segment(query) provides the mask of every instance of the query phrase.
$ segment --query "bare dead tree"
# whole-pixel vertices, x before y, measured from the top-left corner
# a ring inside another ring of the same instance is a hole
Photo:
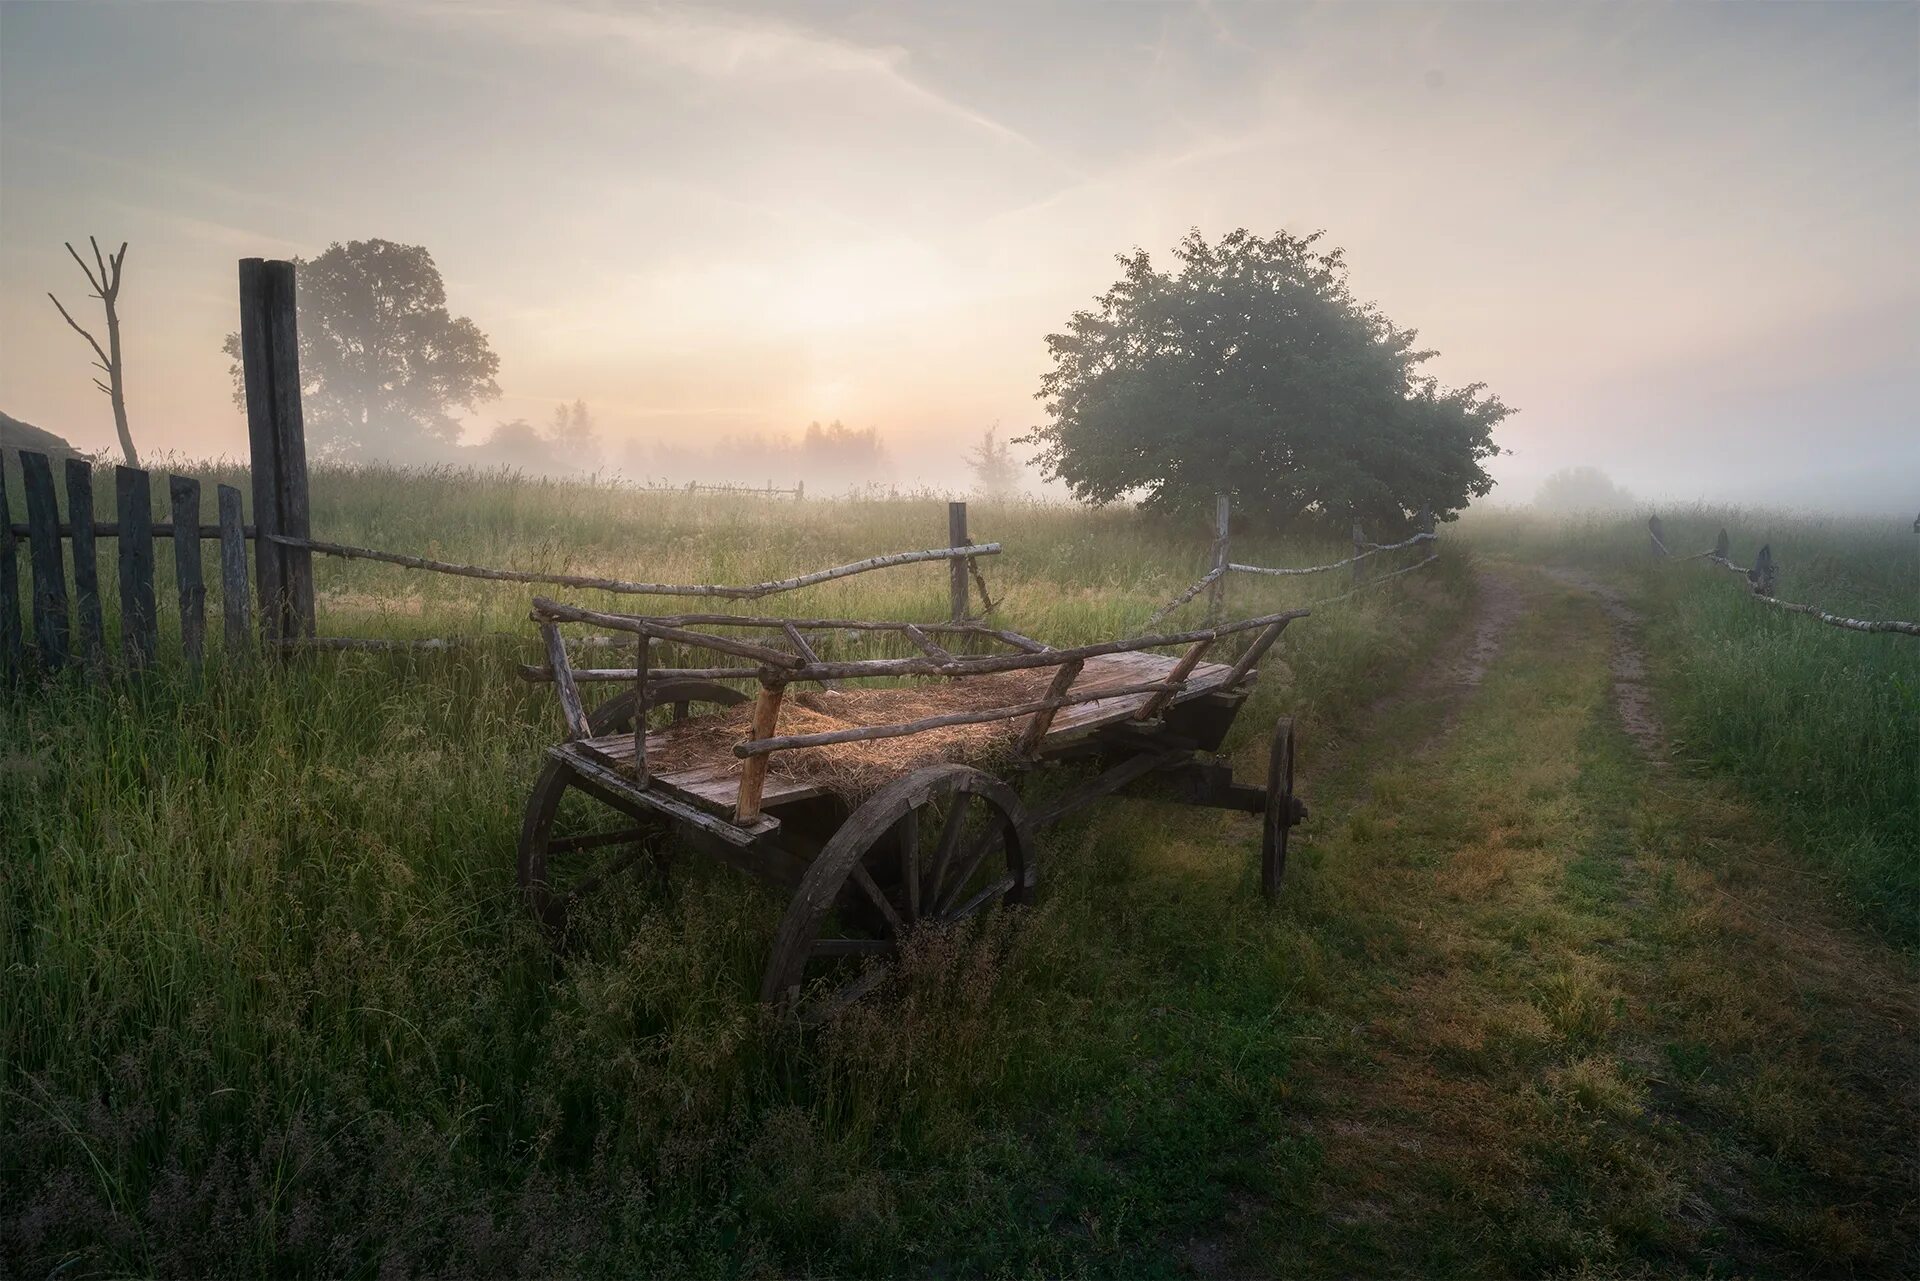
[[[123,242],[116,254],[103,255],[96,238],[89,236],[95,262],[91,267],[68,241],[66,249],[80,267],[94,291],[92,295],[103,303],[106,318],[108,341],[105,350],[88,330],[79,325],[51,292],[48,296],[67,323],[89,343],[96,355],[95,366],[107,375],[107,382],[95,377],[92,382],[110,398],[116,427],[126,466],[138,467],[138,458],[129,429],[125,401],[122,353],[117,302],[127,244]]]

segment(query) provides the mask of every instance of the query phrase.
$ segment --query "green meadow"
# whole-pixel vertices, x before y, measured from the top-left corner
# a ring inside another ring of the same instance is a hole
[[[522,802],[561,721],[551,691],[516,675],[538,653],[525,615],[534,590],[613,610],[634,599],[435,576],[367,562],[316,561],[323,634],[471,640],[451,650],[303,654],[270,664],[218,653],[198,674],[169,661],[140,682],[62,676],[7,692],[0,726],[0,1274],[1166,1275],[1701,1272],[1899,1274],[1915,1266],[1911,947],[1920,815],[1920,643],[1844,633],[1763,609],[1705,565],[1651,566],[1629,520],[1576,527],[1488,516],[1443,527],[1439,562],[1324,607],[1286,632],[1226,746],[1241,779],[1259,780],[1274,718],[1297,718],[1307,804],[1281,902],[1258,895],[1258,820],[1135,796],[1102,803],[1044,839],[1039,902],[913,952],[900,981],[822,1028],[804,1030],[753,1000],[783,898],[724,868],[683,857],[665,886],[637,876],[612,891],[577,949],[557,958],[519,900],[513,860]],[[322,538],[470,563],[681,582],[752,582],[945,541],[938,497],[768,501],[472,473],[318,470],[312,528]],[[1128,635],[1208,564],[1206,530],[1129,511],[975,502],[970,519],[1000,623],[1059,644]],[[1912,617],[1919,540],[1858,525],[1750,516],[1732,528],[1736,555],[1771,537],[1789,600]],[[1633,750],[1608,699],[1606,621],[1595,601],[1538,568],[1575,563],[1617,584],[1639,611],[1676,760],[1658,769]],[[775,600],[796,614],[938,619],[947,609],[944,565],[870,573]],[[1446,676],[1495,583],[1525,602],[1481,681]],[[1348,590],[1343,574],[1231,582],[1228,611],[1252,615]],[[1235,559],[1277,566],[1339,560],[1343,541],[1235,532]],[[1710,545],[1722,513],[1667,516],[1678,543]]]

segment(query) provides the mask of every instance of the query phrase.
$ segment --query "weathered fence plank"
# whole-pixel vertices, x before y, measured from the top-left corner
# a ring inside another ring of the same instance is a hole
[[[176,578],[180,612],[180,628],[183,654],[190,665],[197,667],[203,662],[205,643],[205,592],[200,541],[197,534],[200,509],[200,482],[195,478],[169,475],[169,492],[174,533],[173,541]]]
[[[33,608],[35,639],[41,663],[49,669],[63,666],[67,659],[70,624],[57,499],[49,459],[42,453],[22,451],[21,456],[26,499],[33,578]]]
[[[226,650],[229,660],[250,650],[251,642],[247,556],[241,494],[235,487],[220,484],[217,491],[220,544],[223,632]]]
[[[117,547],[123,657],[128,666],[136,669],[150,664],[157,650],[157,621],[153,575],[154,563],[150,475],[144,470],[119,466],[115,470],[117,516],[121,533]]]
[[[4,451],[0,451],[0,676],[14,677],[24,669],[24,649],[20,608],[16,540],[10,516]]]
[[[307,549],[269,542],[273,534],[304,540],[310,537],[303,424],[300,393],[294,271],[290,262],[243,259],[239,265],[242,365],[249,430],[255,523],[262,540],[255,555],[262,631],[270,641],[314,635],[312,559]]]
[[[80,638],[80,650],[89,665],[98,666],[104,662],[104,634],[103,613],[99,591],[97,554],[94,527],[93,470],[90,461],[69,457],[64,463],[71,532],[75,610]]]
[[[950,618],[957,623],[968,616],[970,605],[969,596],[970,588],[966,561],[959,559],[950,562]],[[948,503],[948,547],[962,547],[971,543],[968,531],[967,504],[963,500]]]

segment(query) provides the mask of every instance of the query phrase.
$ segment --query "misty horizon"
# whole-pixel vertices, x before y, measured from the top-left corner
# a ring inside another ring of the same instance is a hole
[[[646,459],[711,455],[715,441],[797,438],[810,421],[878,431],[892,484],[952,487],[964,452],[991,424],[1016,437],[1037,422],[1046,338],[1117,279],[1116,255],[1141,247],[1162,263],[1185,230],[1324,231],[1348,252],[1354,291],[1440,353],[1431,370],[1450,385],[1483,382],[1518,411],[1497,429],[1493,503],[1526,502],[1549,473],[1593,464],[1645,501],[1708,500],[1899,512],[1913,507],[1920,448],[1911,408],[1920,392],[1920,64],[1916,6],[1677,8],[1062,6],[1035,11],[811,5],[772,16],[736,10],[515,5],[264,6],[0,4],[0,408],[94,451],[112,448],[114,426],[79,345],[45,297],[80,295],[63,241],[131,242],[124,299],[129,413],[142,450],[198,457],[246,452],[220,342],[235,323],[234,260],[316,255],[335,241],[382,237],[428,248],[444,276],[451,312],[474,319],[500,357],[499,397],[461,416],[463,445],[580,399],[591,407],[611,470],[646,480]],[[754,463],[712,480],[793,482]]]

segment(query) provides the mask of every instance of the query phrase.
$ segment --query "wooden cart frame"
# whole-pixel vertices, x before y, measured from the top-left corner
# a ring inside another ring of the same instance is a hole
[[[761,986],[761,999],[778,1003],[823,990],[828,1006],[855,998],[886,974],[883,965],[917,929],[958,924],[991,905],[1027,902],[1037,882],[1035,835],[1096,800],[1152,778],[1173,800],[1264,815],[1262,889],[1272,897],[1284,871],[1289,831],[1306,817],[1292,790],[1293,732],[1287,717],[1273,728],[1266,785],[1239,784],[1215,754],[1247,697],[1262,659],[1301,609],[1194,630],[1061,648],[976,621],[940,623],[695,614],[656,616],[605,613],[536,597],[532,616],[545,642],[547,665],[523,673],[556,686],[567,729],[529,798],[520,845],[520,881],[532,907],[549,926],[564,933],[575,906],[612,876],[663,850],[658,837],[675,832],[697,849],[792,892]],[[1053,670],[1042,697],[912,721],[814,733],[777,734],[779,711],[790,685],[901,677],[967,678],[1032,669]],[[948,726],[1025,719],[1011,758],[992,773],[963,764],[937,764],[905,773],[851,807],[823,787],[769,772],[776,753],[915,734]],[[747,700],[728,680],[757,682],[749,737],[731,748],[740,765],[650,768],[648,738],[707,709]],[[581,623],[637,636],[637,662],[631,668],[575,669],[559,625]],[[822,661],[808,636],[830,631],[897,634],[921,652],[917,657]],[[1016,787],[1046,766],[1066,760],[1091,761],[1095,773],[1064,793],[1030,809]],[[575,792],[624,817],[628,825],[602,830],[563,831],[562,809]],[[695,668],[651,666],[655,645],[684,646],[722,656],[722,665]],[[588,714],[579,688],[614,681],[628,688]],[[1251,642],[1230,664],[1204,661],[1223,640],[1251,632]],[[993,644],[1000,652],[962,654],[952,646]],[[759,631],[759,640],[721,633],[721,628]],[[1149,651],[1184,645],[1178,658]],[[622,847],[610,860],[591,851]]]

